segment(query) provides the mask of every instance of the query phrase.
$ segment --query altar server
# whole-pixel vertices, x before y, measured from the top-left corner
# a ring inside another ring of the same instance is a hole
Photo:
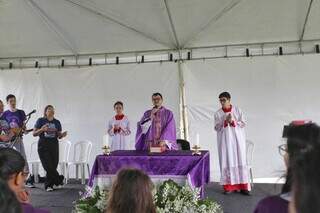
[[[108,133],[111,139],[111,145],[110,143],[111,151],[128,149],[129,143],[129,137],[128,137],[131,133],[129,120],[127,116],[123,114],[123,103],[119,101],[114,104],[114,109],[116,113],[116,115],[109,121],[108,126]]]
[[[248,174],[248,169],[246,161],[246,140],[245,133],[244,129],[246,125],[242,111],[237,107],[230,104],[231,96],[228,92],[224,92],[219,95],[219,99],[222,107],[214,114],[215,127],[214,127],[217,132],[218,151],[220,164],[221,178],[220,182],[222,186],[223,184],[224,193],[228,194],[234,191],[239,191],[243,194],[248,195],[250,194],[250,188]]]
[[[163,96],[159,93],[154,93],[152,96],[153,108],[146,111],[141,119],[138,123],[137,127],[136,140],[136,144],[135,146],[137,150],[148,150],[150,146],[160,146],[165,149],[172,150],[177,150],[176,135],[176,127],[173,113],[168,109],[162,106],[163,100]]]

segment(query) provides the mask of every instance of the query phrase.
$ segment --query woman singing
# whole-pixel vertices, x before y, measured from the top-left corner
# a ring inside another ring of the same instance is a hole
[[[123,103],[119,101],[114,104],[114,109],[116,113],[116,115],[109,121],[108,128],[108,133],[111,138],[111,142],[110,146],[112,151],[117,150],[124,150],[128,148],[128,134],[129,136],[131,132],[130,129],[130,124],[128,118],[123,113]]]
[[[54,185],[58,186],[63,185],[64,176],[58,174],[57,168],[59,160],[59,143],[58,139],[60,139],[66,136],[68,132],[62,132],[62,129],[60,121],[54,118],[54,112],[55,114],[54,108],[51,104],[45,107],[44,116],[38,119],[35,125],[33,134],[35,137],[39,136],[38,148],[38,152],[42,165],[46,172],[45,191],[52,191]]]

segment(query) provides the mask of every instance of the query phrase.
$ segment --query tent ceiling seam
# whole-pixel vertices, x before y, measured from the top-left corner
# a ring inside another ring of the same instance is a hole
[[[173,22],[172,16],[167,0],[164,0],[164,2],[166,10],[168,17],[172,32],[173,33],[176,44],[176,47],[179,51],[181,47],[179,42],[175,26]]]
[[[183,47],[184,47],[189,43],[195,39],[199,34],[205,30],[211,25],[221,19],[225,14],[229,12],[243,0],[232,0],[227,6],[222,9],[219,13],[215,15],[210,19],[209,20],[205,25],[203,25],[199,31],[193,33],[185,42],[182,46]]]
[[[75,5],[90,13],[95,15],[101,18],[105,19],[123,27],[138,34],[138,35],[142,36],[159,44],[163,45],[167,47],[172,48],[172,46],[171,45],[156,38],[151,35],[136,28],[131,26],[128,24],[114,18],[110,16],[105,14],[104,12],[98,11],[97,10],[83,4],[76,0],[66,0],[64,1],[71,3],[69,4]]]
[[[48,26],[49,30],[53,31],[58,37],[59,40],[63,42],[63,45],[67,46],[69,50],[74,54],[72,55],[78,55],[78,54],[75,47],[74,46],[59,28],[56,24],[46,13],[42,8],[32,0],[24,0],[28,2],[27,3],[31,8],[31,9],[35,11],[44,23]]]
[[[300,39],[298,40],[302,41],[304,37],[306,26],[308,22],[309,17],[313,2],[313,0],[310,0],[308,8],[305,19],[301,35],[300,34]]]

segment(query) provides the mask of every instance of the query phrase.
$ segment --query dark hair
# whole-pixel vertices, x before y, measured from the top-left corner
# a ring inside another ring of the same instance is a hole
[[[225,97],[223,98],[231,99],[231,96],[229,92],[223,92],[219,95],[219,99]]]
[[[10,179],[11,176],[18,173],[23,172],[26,162],[25,160],[19,152],[11,148],[3,148],[1,149],[0,150],[0,179],[6,180],[6,181]]]
[[[290,164],[291,160],[301,152],[305,146],[313,146],[313,144],[318,143],[320,144],[319,142],[320,134],[319,128],[316,124],[312,123],[308,123],[310,124],[298,125],[290,124],[289,126],[285,126],[283,135],[285,139],[286,137],[287,139],[287,150],[289,158],[289,163],[286,176],[286,181],[282,188],[282,193],[287,193],[291,191],[292,190],[293,178],[293,172]]]
[[[46,112],[48,109],[49,108],[55,108],[51,105],[47,105],[44,109],[44,113],[43,116],[46,117]]]
[[[123,169],[117,174],[117,178],[112,187],[111,193],[108,202],[108,207],[106,212],[111,213],[156,213],[154,202],[153,204],[152,189],[153,185],[149,177],[141,171],[136,169]]]
[[[159,96],[160,96],[162,100],[163,98],[163,97],[161,93],[157,92],[155,93],[154,94],[153,92],[152,97]]]
[[[296,212],[303,213],[320,212],[320,172],[319,168],[320,160],[320,151],[319,146],[309,149],[308,147],[301,151],[301,153],[292,160],[291,165],[293,169],[293,187],[294,201]]]
[[[8,103],[9,99],[13,98],[16,99],[16,97],[12,94],[8,94],[10,95],[7,95],[6,100]]]
[[[299,126],[292,126],[288,129],[287,138],[288,136],[287,146],[289,158],[289,168],[291,169],[292,177],[292,183],[295,200],[295,204],[297,209],[297,212],[302,213],[316,212],[320,212],[320,172],[319,168],[320,160],[320,127],[315,124],[306,124]]]
[[[311,149],[316,146],[320,145],[320,129],[318,125],[313,123],[308,123],[310,124],[298,125],[290,125],[287,134],[287,148],[289,156],[289,159],[299,155],[301,151],[307,148]]]
[[[21,205],[20,204],[16,197],[16,195],[12,192],[7,184],[4,180],[0,179],[0,212],[11,213],[21,213],[22,211]]]
[[[118,101],[114,103],[114,109],[117,105],[121,105],[123,109],[123,103],[120,101]]]

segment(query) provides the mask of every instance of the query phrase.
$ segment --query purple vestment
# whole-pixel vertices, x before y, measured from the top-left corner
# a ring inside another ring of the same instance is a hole
[[[21,204],[22,206],[23,213],[50,213],[49,211],[42,209],[34,208],[32,205],[28,204]]]
[[[164,107],[161,107],[152,119],[151,114],[152,110],[146,111],[140,121],[137,125],[136,142],[135,146],[136,150],[149,150],[149,143],[157,143],[161,141],[165,142],[169,150],[177,150],[178,148],[176,141],[176,127],[174,117],[172,112]],[[147,123],[151,124],[147,127],[145,126],[149,124]]]
[[[258,203],[254,211],[254,213],[288,213],[288,209],[289,201],[284,199],[279,196],[273,196],[265,198]]]

